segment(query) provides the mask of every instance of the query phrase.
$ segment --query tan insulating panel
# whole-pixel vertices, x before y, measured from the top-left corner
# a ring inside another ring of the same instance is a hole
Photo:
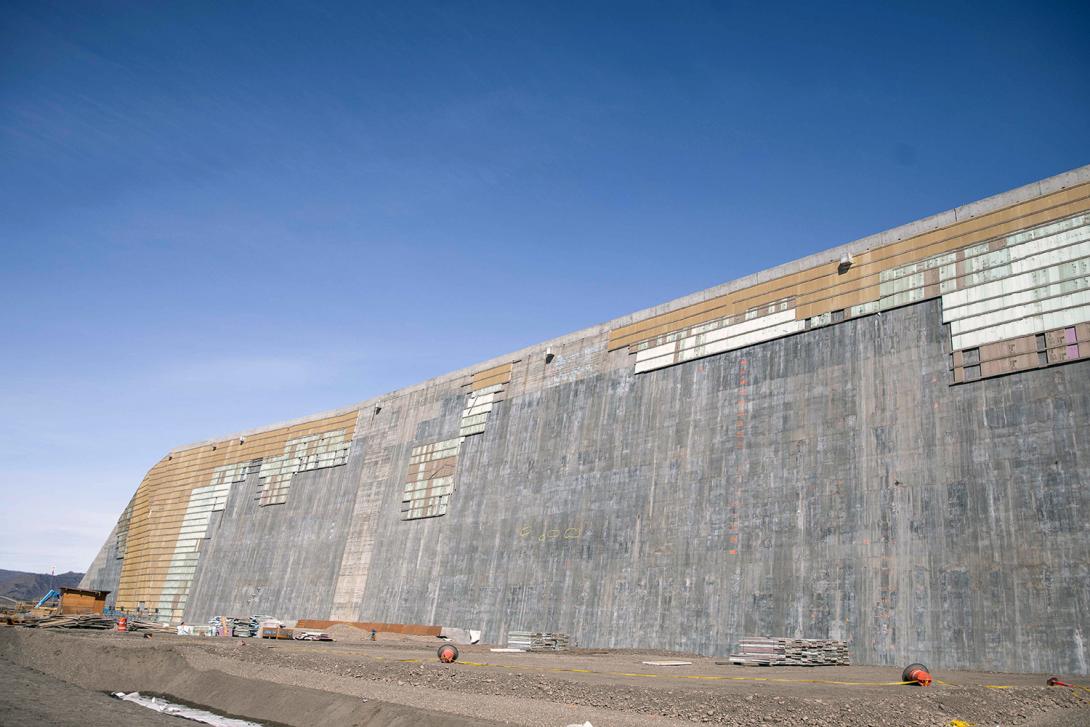
[[[1056,330],[1048,331],[1044,334],[1047,348],[1062,347],[1066,342],[1066,336],[1064,328]]]
[[[981,367],[981,377],[989,377],[1038,367],[1038,357],[1036,353],[1013,356],[997,360],[982,362]]]
[[[142,602],[148,610],[157,608],[162,596],[164,581],[174,553],[184,515],[193,489],[210,485],[216,468],[249,462],[256,459],[283,455],[286,442],[305,436],[343,431],[347,442],[352,437],[358,411],[351,412],[247,435],[244,439],[232,438],[175,451],[152,467],[141,483],[132,501],[127,543],[115,605],[120,610],[135,610]]]
[[[1081,188],[1084,195],[1071,202],[1066,202],[1007,221],[995,222],[993,215],[1024,209],[1029,203],[1008,208],[947,228],[855,255],[852,269],[842,275],[834,271],[819,273],[817,267],[765,282],[665,314],[624,326],[611,332],[609,346],[610,350],[736,313],[792,295],[798,295],[797,319],[803,319],[826,312],[877,300],[879,276],[883,271],[989,239],[995,235],[1003,235],[1088,210],[1090,199],[1085,193],[1090,184],[1057,194],[1065,195]],[[1056,194],[1033,201],[1037,203],[1055,201]],[[915,248],[903,250],[907,244],[917,244]],[[975,229],[963,229],[974,222]],[[992,224],[981,226],[991,218]]]
[[[887,270],[1054,220],[1087,211],[1090,207],[1090,182],[1047,195],[854,255],[852,267],[840,274],[833,261],[745,288],[673,311],[616,328],[609,333],[608,349],[613,350],[666,334],[790,297],[797,297],[796,320],[879,300],[879,275]]]
[[[1070,327],[1049,330],[1039,334],[1028,335],[982,345],[978,348],[954,351],[952,356],[954,383],[966,381],[965,368],[979,364],[980,378],[984,378],[1053,365],[1090,357],[1090,346],[1082,337],[1090,338],[1090,323],[1081,323],[1074,327],[1077,343],[1071,340]]]
[[[1036,337],[1031,335],[1018,338],[989,344],[985,344],[980,347],[980,360],[985,361],[1037,352]]]
[[[513,363],[507,363],[496,367],[473,374],[471,386],[472,390],[477,390],[498,384],[505,384],[510,382]]]

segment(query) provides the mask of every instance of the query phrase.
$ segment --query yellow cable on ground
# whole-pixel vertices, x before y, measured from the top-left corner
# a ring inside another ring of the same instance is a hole
[[[645,678],[665,678],[713,681],[735,681],[820,684],[844,686],[900,686],[917,683],[913,681],[893,681],[885,682],[833,680],[825,679],[795,679],[776,677],[755,677],[716,675],[693,675],[599,671],[580,668],[550,667],[538,668],[528,665],[508,665],[460,660],[452,664],[478,667],[508,669],[542,670],[550,672],[590,674]],[[979,685],[984,688],[998,690],[1013,689],[1014,685]],[[402,663],[422,663],[421,659],[408,658],[393,660]],[[1080,690],[1090,693],[1090,686],[1069,685],[1072,690]],[[934,683],[950,686],[977,686],[975,685],[957,685],[936,679]],[[387,657],[365,654],[368,658],[387,661]],[[1088,698],[1077,695],[1083,700]]]
[[[870,682],[866,681],[849,681],[818,679],[795,679],[771,677],[752,677],[717,675],[691,675],[597,671],[588,669],[547,667],[543,671],[567,673],[577,673],[646,678],[667,678],[715,681],[738,681],[821,684],[853,686],[899,686],[916,683],[911,681]],[[492,668],[534,670],[534,667],[525,665],[506,665],[460,660],[453,663],[469,666]],[[399,660],[415,662],[419,660]]]

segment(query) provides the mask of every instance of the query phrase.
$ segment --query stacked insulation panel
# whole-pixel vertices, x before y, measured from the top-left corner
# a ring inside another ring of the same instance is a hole
[[[752,666],[825,666],[850,665],[847,643],[839,640],[825,639],[805,639],[782,637],[747,637],[740,642],[738,652],[730,654],[729,661],[734,664]]]
[[[507,644],[508,648],[539,652],[540,651],[564,651],[570,649],[570,637],[567,633],[544,632],[512,631],[508,633]]]

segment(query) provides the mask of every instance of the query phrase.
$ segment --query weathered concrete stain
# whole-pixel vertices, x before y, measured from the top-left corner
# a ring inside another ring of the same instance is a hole
[[[626,323],[668,313],[815,263],[810,258],[365,402],[336,416],[356,417],[348,463],[294,475],[288,502],[258,508],[256,478],[234,485],[224,510],[211,516],[185,612],[189,622],[220,614],[441,624],[483,629],[485,640],[500,642],[508,630],[562,630],[586,646],[648,647],[724,654],[745,634],[844,638],[856,663],[900,663],[921,660],[934,667],[1087,673],[1090,578],[1090,361],[1081,360],[953,385],[951,336],[937,298],[806,330],[789,336],[637,374],[627,348],[608,349],[611,332]],[[492,382],[484,373],[503,369],[503,395],[460,445],[446,514],[419,520],[402,520],[402,500],[413,447],[460,437],[467,414],[467,393]],[[83,587],[116,589],[124,554],[112,533],[84,579]],[[1033,199],[1035,190],[1024,188],[978,204],[983,210]],[[939,216],[905,227],[918,232],[952,222]],[[1040,191],[1062,189],[1059,177],[1040,183]],[[864,240],[835,251],[863,252]],[[950,213],[956,221],[978,207],[971,206]],[[1090,167],[1071,174],[1085,182]],[[897,229],[876,238],[901,239]]]
[[[848,639],[857,662],[895,663],[919,658],[950,667],[1073,671],[1087,658],[1076,637],[1090,608],[1087,455],[1079,443],[1090,441],[1090,365],[1081,363],[951,389],[939,306],[931,302],[645,375],[619,371],[557,385],[497,406],[487,433],[464,443],[456,496],[446,517],[414,524],[397,520],[397,479],[386,482],[367,588],[357,613],[360,619],[474,625],[495,641],[511,628],[566,630],[587,645],[667,647],[722,654],[744,633],[768,633]]]

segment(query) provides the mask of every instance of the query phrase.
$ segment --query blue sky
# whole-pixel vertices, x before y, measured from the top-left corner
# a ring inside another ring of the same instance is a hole
[[[0,435],[0,568],[84,570],[148,467],[174,446],[347,404],[1090,162],[1090,47],[1085,3],[513,3],[47,2],[0,2]]]

